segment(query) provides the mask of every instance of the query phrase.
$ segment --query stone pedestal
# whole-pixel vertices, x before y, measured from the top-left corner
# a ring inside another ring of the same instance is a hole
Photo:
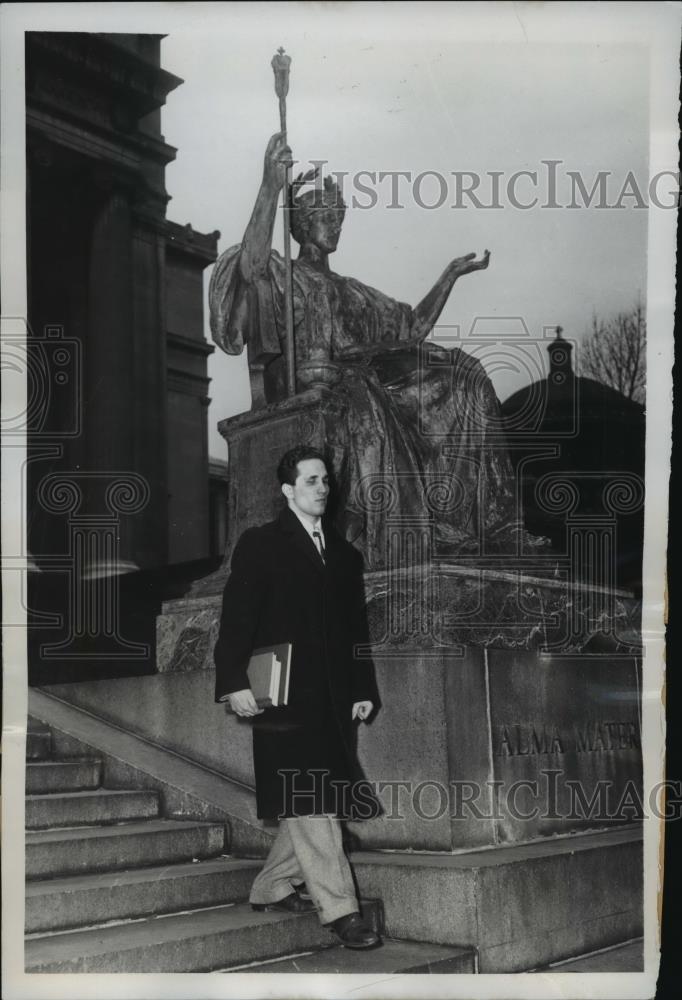
[[[328,420],[334,420],[338,403],[335,397],[324,389],[310,389],[292,398],[220,422],[219,429],[228,444],[230,472],[228,487],[228,541],[222,565],[219,570],[194,584],[190,592],[191,596],[221,594],[228,575],[231,556],[237,540],[245,527],[261,524],[274,519],[282,508],[282,495],[274,473],[280,458],[288,450],[302,443],[322,448],[326,438],[325,428]]]
[[[370,724],[357,727],[358,757],[385,810],[381,818],[350,825],[352,833],[362,847],[447,851],[515,843],[628,823],[639,817],[636,803],[641,802],[640,690],[637,603],[625,594],[505,571],[479,570],[436,562],[413,573],[409,580],[400,572],[366,574],[370,643],[382,705]],[[211,670],[221,602],[218,595],[168,601],[156,624],[159,672],[177,674]],[[228,718],[226,739],[212,764],[241,781],[251,765],[243,756],[242,724]],[[196,704],[196,742],[203,740],[201,717],[208,706]],[[186,723],[192,699],[183,698],[178,710]],[[212,675],[202,686],[202,698],[211,697]],[[610,605],[611,618],[603,617],[604,601]],[[230,739],[234,739],[235,755],[230,757]]]
[[[642,815],[632,804],[642,802],[637,660],[632,657],[610,658],[599,664],[576,657],[561,657],[533,652],[467,647],[463,656],[419,654],[377,664],[382,707],[373,724],[358,730],[358,758],[386,810],[382,818],[350,825],[362,847],[449,851],[523,843],[538,839],[627,824]]]

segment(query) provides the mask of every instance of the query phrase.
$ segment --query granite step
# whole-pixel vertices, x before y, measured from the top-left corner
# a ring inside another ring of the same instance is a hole
[[[50,732],[50,728],[49,724],[36,717],[37,716],[28,715],[27,722],[27,733],[41,733]]]
[[[119,790],[101,788],[92,790],[26,796],[26,829],[41,829],[53,827],[118,823],[122,821],[151,818],[159,815],[159,793],[152,790]]]
[[[26,832],[26,879],[42,879],[56,876],[169,863],[219,855],[225,850],[226,829],[222,823],[155,819],[138,822],[124,823],[113,826],[75,827]]]
[[[188,815],[223,819],[230,827],[230,850],[232,854],[250,858],[266,856],[273,843],[273,830],[264,828],[257,816],[254,789],[192,760],[182,757],[164,748],[35,688],[29,690],[29,707],[35,717],[43,720],[52,728],[54,753],[59,757],[92,756],[102,759],[106,783],[121,788],[156,788],[163,797],[166,815]]]
[[[223,857],[159,866],[80,875],[28,882],[26,896],[26,932],[30,933],[62,930],[129,918],[143,917],[198,907],[204,907],[246,900],[255,875],[262,865],[261,861]]]
[[[44,759],[50,756],[52,749],[52,741],[49,729],[42,730],[31,730],[27,732],[26,745],[26,756],[28,760]]]
[[[635,973],[644,971],[644,941],[642,937],[633,941],[627,942],[584,955],[554,963],[546,967],[532,970],[537,973],[549,972],[572,973]]]
[[[453,946],[442,946],[390,939],[386,939],[381,947],[365,951],[349,950],[340,945],[306,954],[219,970],[228,973],[252,973],[337,974],[472,974],[476,973],[476,949]]]
[[[334,945],[335,940],[331,932],[320,924],[316,913],[293,915],[281,912],[254,912],[248,903],[236,903],[106,926],[27,938],[25,946],[25,968],[28,973],[202,972]],[[367,901],[364,906],[365,916],[378,927],[381,921],[381,905],[376,901]]]
[[[76,791],[96,788],[100,785],[102,765],[99,759],[91,757],[60,760],[49,760],[29,761],[26,766],[26,795],[44,794],[54,792]]]

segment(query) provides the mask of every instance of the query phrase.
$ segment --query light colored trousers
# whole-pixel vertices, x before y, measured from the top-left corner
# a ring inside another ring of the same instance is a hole
[[[254,881],[249,898],[251,903],[264,904],[276,902],[291,894],[294,884],[305,881],[308,893],[317,908],[321,924],[329,923],[340,917],[359,910],[356,894],[349,863],[343,849],[340,823],[334,816],[322,815],[280,819],[278,833],[263,868]]]

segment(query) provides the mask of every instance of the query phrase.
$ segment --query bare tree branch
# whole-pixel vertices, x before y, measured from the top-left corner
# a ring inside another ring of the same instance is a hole
[[[646,377],[646,318],[642,304],[639,299],[630,311],[620,313],[606,320],[599,319],[595,313],[592,318],[591,329],[579,346],[577,370],[580,375],[591,378],[620,392],[628,398],[641,403],[645,403]]]

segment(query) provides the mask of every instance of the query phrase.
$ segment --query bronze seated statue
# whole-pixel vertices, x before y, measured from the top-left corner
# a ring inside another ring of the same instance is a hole
[[[489,251],[479,259],[472,253],[452,260],[425,298],[414,309],[353,278],[340,276],[329,268],[329,256],[337,247],[346,208],[332,179],[301,194],[294,193],[307,181],[316,179],[313,171],[293,184],[290,204],[291,232],[301,249],[293,265],[293,315],[297,391],[324,386],[327,412],[326,437],[337,484],[336,524],[345,536],[363,550],[369,569],[383,561],[387,517],[425,518],[433,525],[438,550],[442,555],[516,553],[520,547],[539,544],[525,533],[519,520],[513,469],[501,436],[499,404],[491,382],[479,361],[460,349],[448,350],[427,340],[458,277],[489,267]],[[271,246],[278,196],[284,182],[285,161],[291,154],[280,133],[272,137],[266,150],[263,181],[242,243],[223,252],[214,269],[209,292],[213,338],[226,353],[240,354],[247,345],[254,409],[286,398],[285,331],[285,261]]]

